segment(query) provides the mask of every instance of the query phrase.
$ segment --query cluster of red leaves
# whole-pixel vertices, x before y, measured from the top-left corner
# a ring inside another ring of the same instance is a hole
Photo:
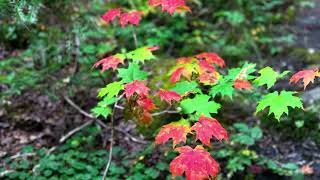
[[[191,12],[191,9],[186,5],[185,0],[148,0],[148,4],[151,6],[155,7],[157,6],[161,6],[162,10],[162,11],[167,12],[171,15],[175,12],[179,13],[182,12],[187,12],[185,11]]]
[[[152,100],[153,99],[148,98],[148,97],[150,90],[145,84],[145,81],[142,81],[136,80],[132,82],[125,85],[124,91],[125,95],[128,100],[135,94],[137,95],[137,99],[136,102],[139,107],[140,107],[141,111],[139,111],[138,117],[141,123],[145,124],[149,124],[151,122],[152,116],[150,112],[152,110],[156,109],[156,107]]]
[[[157,134],[155,143],[157,144],[166,143],[170,138],[173,139],[174,146],[180,142],[184,142],[185,144],[186,137],[189,132],[190,134],[192,130],[196,132],[196,139],[200,140],[202,143],[210,147],[211,147],[210,142],[213,136],[214,137],[218,140],[220,141],[224,139],[224,140],[228,141],[228,134],[227,132],[216,119],[203,116],[201,116],[197,122],[190,128],[188,126],[175,123],[173,123],[166,125],[161,128],[159,133]]]
[[[155,144],[162,144],[166,143],[169,139],[173,139],[173,147],[180,143],[186,143],[187,137],[189,133],[193,134],[192,130],[196,132],[196,139],[201,141],[204,144],[211,147],[210,140],[214,137],[220,141],[229,139],[227,132],[216,119],[203,116],[201,116],[197,122],[190,128],[188,125],[176,123],[173,123],[163,126],[160,130],[155,139]],[[198,146],[194,149],[188,146],[184,146],[175,149],[181,154],[173,160],[170,164],[170,170],[173,176],[181,176],[185,173],[187,180],[198,180],[205,179],[210,177],[214,177],[218,174],[219,170],[219,165],[202,146]]]
[[[123,64],[124,63],[124,59],[120,58],[122,57],[112,56],[108,56],[110,57],[104,58],[94,64],[93,67],[97,68],[98,66],[102,65],[102,72],[110,68],[114,69],[112,70],[116,70],[116,68],[117,68],[119,64]]]
[[[111,9],[104,13],[101,17],[106,23],[109,23],[115,20],[116,17],[119,17],[119,24],[123,27],[127,26],[129,24],[135,25],[139,25],[141,19],[141,15],[144,14],[140,11],[134,11],[126,13],[122,13],[120,9],[116,8],[118,9]]]
[[[199,74],[198,79],[201,83],[208,84],[214,84],[217,80],[219,76],[219,73],[218,73],[213,65],[216,65],[220,67],[224,67],[225,65],[225,61],[215,53],[204,52],[193,57],[186,57],[178,58],[177,61],[177,67],[173,72],[171,75],[170,80],[171,83],[175,83],[179,81],[180,81],[181,77],[182,76],[191,81],[191,77],[193,73]]]
[[[188,180],[196,180],[207,179],[210,177],[214,177],[218,174],[219,170],[220,170],[219,165],[202,146],[198,146],[193,149],[191,147],[187,146],[183,146],[175,149],[181,154],[175,158],[170,164],[170,172],[172,173],[173,177],[178,176],[182,176],[185,172],[186,178]]]
[[[304,90],[311,81],[313,83],[315,78],[318,77],[320,77],[320,74],[319,69],[315,68],[316,69],[304,70],[300,71],[293,75],[290,80],[290,83],[296,83],[301,79],[303,80],[304,88]]]

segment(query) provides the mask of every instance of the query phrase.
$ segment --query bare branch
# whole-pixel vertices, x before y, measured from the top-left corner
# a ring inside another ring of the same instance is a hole
[[[181,113],[177,111],[172,111],[166,110],[161,112],[150,114],[153,116],[157,116],[165,114],[177,114]]]

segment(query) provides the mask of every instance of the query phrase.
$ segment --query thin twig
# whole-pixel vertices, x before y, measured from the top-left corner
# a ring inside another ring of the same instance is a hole
[[[13,170],[6,170],[0,173],[0,178],[4,177],[5,175],[11,173],[16,172]]]
[[[70,99],[66,96],[64,96],[64,99],[72,106],[82,114],[87,117],[92,119],[96,119],[94,116],[90,114],[83,110]]]
[[[104,122],[99,119],[98,119],[92,115],[88,113],[83,110],[70,99],[66,96],[64,96],[64,98],[68,103],[82,114],[85,116],[94,120],[101,126],[106,129],[110,129],[109,128]],[[147,141],[139,140],[139,139],[134,137],[127,132],[126,132],[119,128],[115,128],[116,131],[121,133],[128,137],[130,139],[134,142],[142,144],[146,144],[148,143]],[[116,104],[115,108],[116,107],[118,106],[119,109],[120,109],[119,107],[124,108]],[[123,97],[119,98],[117,99],[119,100]]]
[[[27,157],[34,156],[37,154],[35,153],[25,153],[23,154],[19,153],[15,155],[14,155],[8,158],[11,160],[16,159],[21,157],[22,158]]]
[[[126,109],[125,108],[119,105],[116,105],[115,108],[122,110]]]
[[[138,48],[138,41],[136,32],[133,26],[132,25],[131,29],[134,41],[135,47]]]
[[[91,120],[87,122],[76,128],[72,130],[62,137],[60,138],[59,142],[60,144],[64,142],[70,137],[79,131],[80,131],[85,128],[92,124],[94,121],[95,120]]]
[[[112,154],[114,141],[114,116],[116,108],[117,105],[119,100],[124,96],[124,93],[118,97],[117,98],[117,99],[114,106],[112,114],[110,119],[111,121],[111,135],[110,146],[108,160],[106,167],[103,174],[102,180],[105,180],[111,163],[112,158]]]
[[[151,114],[153,116],[157,116],[165,114],[179,114],[179,112],[177,111],[172,111],[166,110],[164,111]]]

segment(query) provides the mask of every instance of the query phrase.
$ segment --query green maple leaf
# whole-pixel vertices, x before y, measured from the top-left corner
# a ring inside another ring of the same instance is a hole
[[[105,97],[103,96],[107,95],[106,99],[111,99],[115,96],[118,95],[119,92],[124,89],[123,82],[119,81],[121,82],[114,82],[109,84],[104,88],[100,89],[99,94],[98,92],[98,97]]]
[[[133,81],[136,80],[146,80],[148,75],[147,72],[143,71],[141,71],[139,65],[135,63],[129,63],[129,65],[127,69],[123,68],[118,69],[118,77],[122,78],[122,82],[124,83],[128,83]]]
[[[235,80],[237,79],[240,73],[244,73],[241,75],[247,77],[244,79],[250,80],[254,78],[255,77],[249,74],[251,74],[256,71],[255,66],[256,68],[256,64],[250,63],[246,63],[240,68],[233,68],[228,70],[228,75],[225,76],[225,79],[234,81]],[[243,78],[242,76],[241,78]]]
[[[196,92],[201,92],[201,91],[197,86],[199,85],[194,81],[190,81],[192,82],[187,81],[184,81],[176,83],[175,87],[171,89],[171,90],[176,92],[181,95],[183,95],[187,93],[192,91],[198,93]]]
[[[211,88],[209,93],[213,98],[218,94],[220,94],[223,98],[223,96],[227,96],[231,98],[232,100],[232,96],[234,92],[233,82],[228,81],[224,79],[220,79],[222,80],[219,80],[219,83]]]
[[[92,109],[91,110],[92,113],[97,117],[101,116],[105,118],[107,118],[111,113],[111,109],[108,107],[98,107],[100,106],[96,107]]]
[[[295,92],[287,91],[281,91],[281,93],[276,92],[270,93],[264,96],[258,103],[258,105],[256,109],[256,113],[257,113],[270,106],[269,111],[269,115],[273,113],[279,122],[280,118],[283,114],[284,113],[288,115],[288,107],[297,108],[303,108],[302,101],[301,103],[301,98],[294,96]]]
[[[132,59],[134,61],[138,63],[140,62],[144,63],[145,60],[150,60],[155,59],[155,56],[153,55],[151,50],[149,50],[149,47],[142,47],[127,53],[126,55],[128,59]]]
[[[195,112],[195,114],[198,118],[201,114],[203,114],[208,117],[211,117],[210,113],[217,113],[217,110],[220,109],[221,105],[213,101],[209,101],[210,97],[211,96],[201,94],[197,94],[193,99],[186,99],[182,101],[181,102],[181,107],[184,113],[189,114],[191,114]]]
[[[280,74],[272,69],[271,67],[265,67],[259,71],[260,77],[256,78],[253,82],[259,86],[262,86],[266,84],[268,89],[269,89],[274,85],[278,78],[282,78],[283,77],[289,73],[289,71],[286,71],[281,74]]]

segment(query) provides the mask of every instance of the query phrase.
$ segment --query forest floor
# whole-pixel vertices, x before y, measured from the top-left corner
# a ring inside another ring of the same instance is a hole
[[[0,109],[0,159],[5,156],[13,155],[19,152],[23,146],[32,144],[35,147],[50,147],[58,144],[59,139],[72,129],[79,126],[85,122],[92,120],[81,114],[73,107],[62,98],[55,101],[44,95],[39,92],[27,91],[20,96],[13,97],[8,104],[9,106]],[[263,128],[264,132],[264,138],[257,143],[259,148],[257,152],[280,162],[290,162],[295,163],[301,166],[307,166],[313,169],[313,178],[320,179],[320,147],[314,139],[308,136],[298,139],[288,138],[286,133],[290,133],[290,128],[280,131],[269,126],[269,128]],[[320,53],[320,0],[316,0],[316,6],[310,9],[301,10],[298,14],[295,21],[288,26],[294,33],[297,38],[295,47],[304,49],[310,54]],[[285,53],[271,61],[270,66],[284,68],[295,71],[305,68],[314,64],[319,64],[320,59],[306,63],[305,59],[290,52]],[[144,148],[143,143],[132,142],[132,137],[127,134],[133,134],[134,138],[142,141],[144,139],[135,132],[133,123],[125,124],[117,124],[117,129],[123,129],[123,133],[116,133],[116,142],[133,151]],[[96,93],[92,91],[76,95],[79,97],[88,97],[84,100],[74,100],[76,104],[83,105],[82,108],[88,112],[95,102],[94,98]],[[320,114],[316,117],[315,121],[320,121]],[[252,121],[252,117],[247,117],[248,121]],[[309,91],[316,89],[314,85]],[[288,87],[284,83],[283,86]]]

